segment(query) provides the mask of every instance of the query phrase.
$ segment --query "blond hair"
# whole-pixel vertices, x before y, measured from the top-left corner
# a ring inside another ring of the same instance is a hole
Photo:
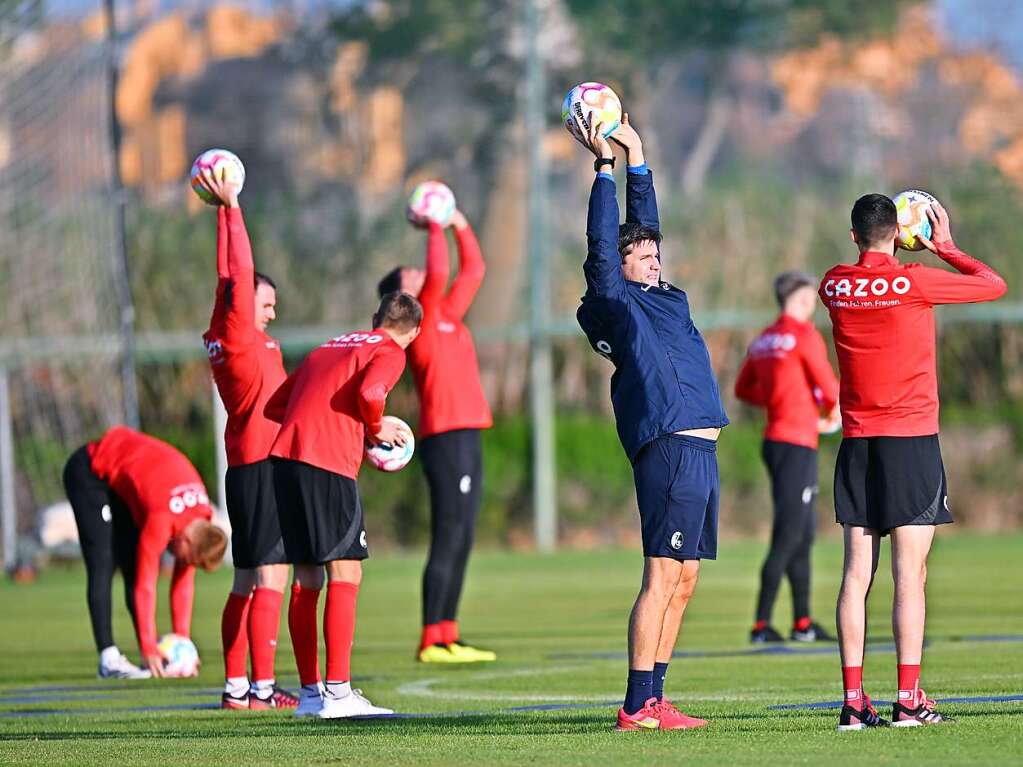
[[[203,521],[195,534],[194,541],[196,565],[206,571],[213,571],[220,565],[224,557],[228,543],[228,537],[225,531],[209,522]]]

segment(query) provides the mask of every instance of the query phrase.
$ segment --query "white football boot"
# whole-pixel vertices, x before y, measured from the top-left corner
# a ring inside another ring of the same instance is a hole
[[[362,695],[361,690],[351,688],[349,683],[342,685],[336,685],[334,692],[327,688],[323,695],[323,706],[319,713],[319,718],[326,719],[387,715],[395,712],[391,709],[375,706],[366,698]]]
[[[141,668],[132,663],[115,648],[106,648],[101,655],[97,673],[97,677],[101,679],[123,679],[138,680],[151,678],[151,671]]]
[[[295,710],[294,717],[313,717],[320,716],[324,702],[324,687],[321,681],[314,686],[312,685],[302,687],[299,692],[299,703]]]

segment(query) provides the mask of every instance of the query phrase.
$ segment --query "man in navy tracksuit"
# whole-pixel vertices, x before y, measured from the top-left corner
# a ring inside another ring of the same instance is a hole
[[[700,560],[716,558],[719,483],[715,443],[721,428],[728,424],[705,342],[692,322],[686,293],[661,280],[659,222],[652,176],[644,160],[641,140],[625,116],[612,139],[627,151],[627,216],[621,227],[613,174],[614,154],[599,125],[580,125],[596,158],[587,225],[588,254],[583,268],[588,288],[576,316],[594,349],[612,361],[611,395],[620,439],[633,467],[641,520],[645,565],[641,590],[632,612],[629,631],[630,672],[625,702],[618,714],[617,730],[700,727],[707,721],[682,714],[663,695],[664,679],[687,604],[697,582]]]

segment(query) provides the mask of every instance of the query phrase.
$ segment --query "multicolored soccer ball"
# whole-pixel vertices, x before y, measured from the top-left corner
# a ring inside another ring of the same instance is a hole
[[[596,82],[585,82],[574,87],[564,98],[562,106],[562,119],[567,130],[579,141],[585,143],[584,128],[580,128],[580,122],[587,127],[595,123],[603,123],[604,127],[602,134],[607,139],[620,125],[623,112],[620,99],[609,86]]]
[[[367,442],[365,453],[366,459],[377,469],[386,472],[395,472],[403,468],[409,463],[413,456],[415,448],[415,440],[412,430],[406,422],[394,416],[385,416],[383,421],[394,423],[407,434],[407,440],[404,446],[398,446],[385,443],[374,445]]]
[[[414,224],[421,226],[433,221],[441,226],[447,226],[456,209],[456,201],[452,190],[446,185],[439,181],[432,180],[423,182],[416,186],[408,200],[407,211],[407,219]]]
[[[221,204],[220,200],[207,192],[198,182],[199,173],[205,169],[212,169],[216,177],[238,183],[240,192],[245,180],[245,168],[240,159],[233,153],[225,149],[215,148],[204,151],[193,162],[190,172],[190,184],[193,190],[206,204],[213,205]]]
[[[911,251],[919,251],[925,247],[919,239],[920,236],[931,240],[932,232],[932,226],[927,214],[927,209],[933,204],[937,204],[938,200],[928,192],[916,189],[911,189],[899,193],[894,200],[898,214],[898,233],[897,237],[900,248]]]
[[[158,649],[165,660],[164,670],[167,677],[189,677],[194,676],[198,673],[199,656],[196,646],[189,638],[174,634],[166,634],[158,641]]]

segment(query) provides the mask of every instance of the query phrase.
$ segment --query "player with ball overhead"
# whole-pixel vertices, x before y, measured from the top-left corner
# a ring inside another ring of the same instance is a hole
[[[75,450],[64,468],[63,481],[75,518],[87,576],[87,600],[96,645],[100,655],[99,678],[139,679],[165,676],[165,658],[159,649],[156,626],[156,590],[162,556],[168,547],[176,560],[170,590],[170,607],[174,634],[189,637],[196,566],[209,571],[220,565],[228,543],[225,532],[211,523],[212,513],[203,481],[187,457],[167,443],[124,426],[114,426],[99,439]],[[112,632],[112,583],[114,571],[119,568],[124,579],[126,604],[134,620],[138,642],[145,668],[136,667],[116,648]]]
[[[612,362],[611,396],[619,437],[633,468],[642,530],[644,570],[641,588],[632,611],[629,629],[629,675],[625,700],[618,714],[617,730],[670,729],[704,726],[707,721],[682,714],[663,694],[664,681],[686,608],[697,582],[701,559],[716,559],[719,482],[715,445],[721,428],[728,424],[706,344],[693,322],[686,293],[662,279],[661,236],[652,172],[646,164],[641,139],[625,115],[608,140],[604,124],[591,112],[584,118],[575,118],[582,142],[595,156],[595,177],[590,193],[587,226],[588,253],[583,268],[587,288],[576,316],[594,350]],[[615,161],[611,140],[625,149],[627,162],[626,219],[621,226],[613,172]]]
[[[953,242],[947,212],[935,199],[917,193],[902,206],[908,217],[900,223],[900,211],[893,200],[881,194],[868,194],[856,200],[851,213],[851,236],[860,253],[856,264],[840,264],[825,273],[818,292],[830,314],[841,377],[839,400],[843,426],[843,438],[835,467],[834,496],[837,522],[843,526],[845,557],[837,614],[845,702],[837,729],[854,731],[888,724],[872,707],[862,685],[867,599],[877,566],[882,537],[890,535],[894,586],[893,622],[897,659],[898,698],[893,706],[892,727],[912,727],[944,721],[919,684],[924,632],[927,560],[937,525],[953,522],[939,442],[939,405],[936,368],[934,305],[996,300],[1006,292],[1006,283],[992,268],[960,251]],[[918,242],[957,271],[953,272],[920,264],[903,264],[894,255],[898,244],[915,249]]]
[[[356,617],[356,601],[368,547],[357,480],[367,441],[403,446],[407,437],[400,425],[384,416],[385,399],[405,368],[405,349],[418,335],[423,312],[416,299],[396,291],[384,296],[374,317],[372,329],[341,334],[313,350],[266,403],[265,415],[282,425],[269,453],[273,457],[276,501],[287,560],[295,566],[295,579],[289,611],[289,627],[302,689],[296,715],[332,718],[392,713],[373,705],[351,686],[350,664]],[[321,682],[318,658],[317,604],[326,571],[328,583],[324,620],[327,677]]]
[[[465,644],[460,634],[457,613],[482,496],[483,465],[480,431],[492,426],[492,416],[480,382],[479,367],[472,337],[464,319],[483,280],[485,268],[476,236],[448,188],[437,182],[426,182],[418,186],[410,199],[408,217],[412,224],[427,230],[425,269],[398,266],[382,279],[377,288],[381,296],[396,289],[418,298],[424,310],[422,332],[409,349],[409,360],[420,402],[420,453],[430,492],[431,536],[429,553],[422,580],[422,630],[417,656],[419,661],[434,663],[464,663],[494,661],[495,653]],[[445,228],[453,228],[459,256],[459,269],[449,289],[448,247]]]

